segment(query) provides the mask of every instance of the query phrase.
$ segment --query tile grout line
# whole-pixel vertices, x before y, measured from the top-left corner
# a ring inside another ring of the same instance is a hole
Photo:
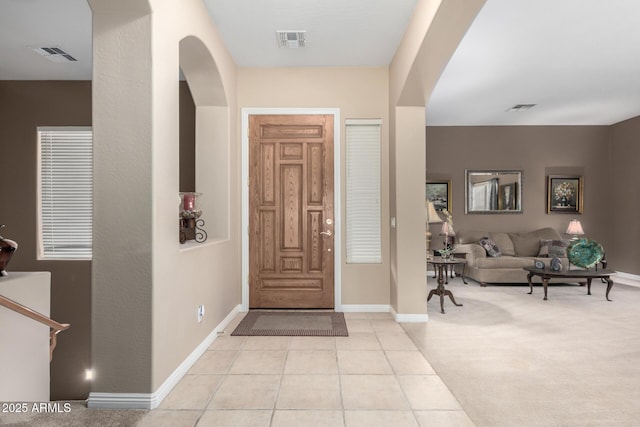
[[[219,375],[223,376],[222,377],[212,394],[209,397],[201,413],[196,420],[193,427],[196,427],[200,422],[202,418],[207,411],[214,398],[214,397],[228,377],[230,369],[233,364],[237,359],[242,349],[246,343],[246,338],[241,346],[237,350],[235,355],[231,361],[226,368],[224,373]],[[211,348],[215,342],[206,350],[214,352],[217,351]]]

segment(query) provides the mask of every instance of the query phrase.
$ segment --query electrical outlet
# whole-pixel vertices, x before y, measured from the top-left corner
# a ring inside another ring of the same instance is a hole
[[[205,310],[204,305],[200,305],[197,310],[197,319],[198,323],[202,322],[203,316],[204,318]]]

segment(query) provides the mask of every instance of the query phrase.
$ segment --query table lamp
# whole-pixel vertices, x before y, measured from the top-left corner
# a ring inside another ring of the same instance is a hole
[[[440,234],[441,235],[445,236],[445,249],[449,249],[450,246],[452,242],[449,240],[452,239],[454,235],[455,237],[455,232],[449,221],[444,221],[442,227]]]
[[[565,234],[570,235],[572,236],[570,240],[576,240],[580,237],[577,236],[583,235],[585,234],[579,220],[574,219],[570,221],[570,222],[565,233]]]
[[[427,199],[426,203],[426,245],[427,257],[431,256],[430,255],[430,243],[432,234],[429,229],[429,224],[437,223],[441,223],[442,220],[435,209],[434,203],[428,200]]]

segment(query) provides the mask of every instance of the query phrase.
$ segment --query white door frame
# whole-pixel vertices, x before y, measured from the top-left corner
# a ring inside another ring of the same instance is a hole
[[[241,311],[249,311],[249,285],[248,281],[249,273],[249,190],[248,185],[249,163],[249,115],[334,115],[334,121],[334,247],[334,311],[342,311],[341,298],[341,181],[341,154],[340,133],[341,125],[339,108],[242,108],[242,121],[241,125],[242,141],[241,153],[242,157],[242,210],[241,234],[242,256],[242,296]]]

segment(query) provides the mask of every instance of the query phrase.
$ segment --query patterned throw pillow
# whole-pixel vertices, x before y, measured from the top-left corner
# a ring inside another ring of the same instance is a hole
[[[500,250],[494,241],[487,237],[485,237],[479,240],[479,244],[484,248],[487,253],[488,256],[493,257],[499,257],[503,254],[501,254]]]
[[[564,240],[559,240],[542,239],[540,242],[540,249],[537,257],[553,257],[566,258],[567,254],[566,250],[567,248],[567,244]]]

